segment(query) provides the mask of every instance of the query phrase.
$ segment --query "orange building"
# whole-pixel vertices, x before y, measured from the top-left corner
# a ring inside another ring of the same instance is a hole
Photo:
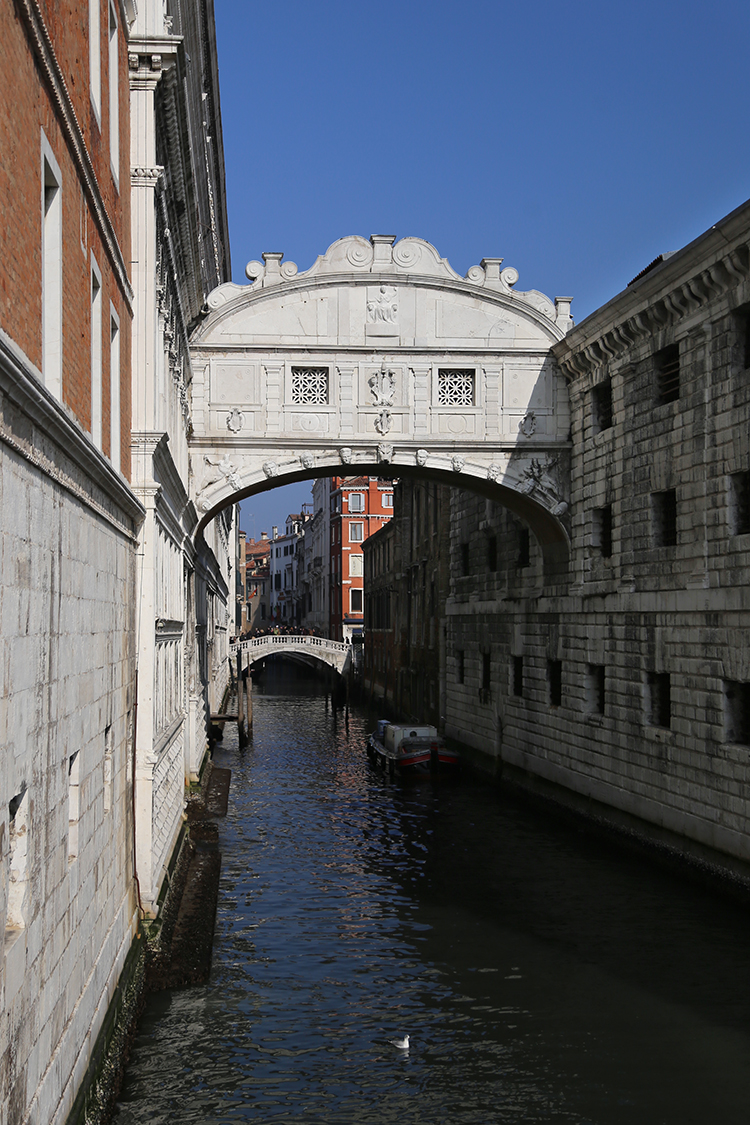
[[[331,481],[330,506],[330,635],[332,639],[344,640],[362,634],[364,619],[364,570],[363,543],[391,519],[393,510],[393,481],[380,478],[364,477],[334,477]]]

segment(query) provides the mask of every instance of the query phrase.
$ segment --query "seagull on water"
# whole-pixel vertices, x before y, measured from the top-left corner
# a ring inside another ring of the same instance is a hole
[[[396,1048],[402,1050],[409,1050],[409,1035],[407,1035],[400,1039],[395,1039],[389,1040],[389,1043]]]

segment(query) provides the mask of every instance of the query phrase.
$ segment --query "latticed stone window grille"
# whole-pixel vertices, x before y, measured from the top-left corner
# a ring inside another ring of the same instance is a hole
[[[291,389],[292,403],[296,405],[323,405],[328,403],[329,387],[329,375],[328,368],[322,367],[292,367],[291,376]]]
[[[474,406],[475,374],[473,369],[438,369],[438,405],[445,406]]]

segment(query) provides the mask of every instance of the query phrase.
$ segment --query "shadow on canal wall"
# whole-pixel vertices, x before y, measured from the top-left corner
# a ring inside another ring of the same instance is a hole
[[[188,798],[184,831],[167,878],[157,921],[143,920],[131,947],[102,1031],[97,1039],[88,1069],[66,1125],[107,1125],[114,1120],[117,1099],[147,993],[205,984],[210,974],[221,865],[216,818],[226,817],[231,771],[215,767],[208,757],[199,783]]]

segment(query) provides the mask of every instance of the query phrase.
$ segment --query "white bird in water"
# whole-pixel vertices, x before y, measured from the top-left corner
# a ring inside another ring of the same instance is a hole
[[[395,1039],[389,1040],[389,1043],[398,1049],[403,1050],[409,1050],[409,1035],[407,1035],[401,1039]]]

